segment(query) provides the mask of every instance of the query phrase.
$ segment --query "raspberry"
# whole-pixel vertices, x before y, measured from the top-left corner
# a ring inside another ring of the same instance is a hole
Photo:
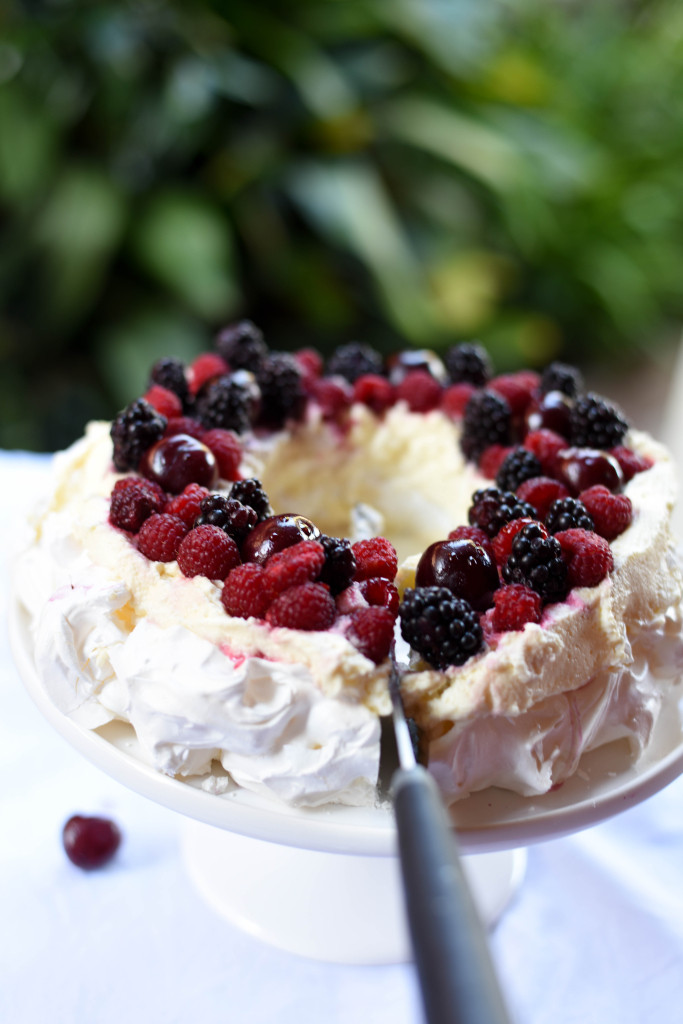
[[[169,500],[164,511],[180,518],[188,527],[192,527],[200,512],[201,501],[211,494],[208,489],[196,483],[189,483],[182,492]]]
[[[184,365],[180,360],[170,357],[165,357],[158,360],[153,366],[150,374],[149,385],[158,385],[174,393],[180,400],[183,405],[188,401],[189,389]]]
[[[378,665],[388,657],[393,639],[395,616],[387,608],[376,606],[363,608],[352,613],[348,628],[348,637],[352,644],[366,657]]]
[[[570,413],[570,435],[572,446],[597,449],[609,449],[620,444],[630,425],[617,408],[599,395],[588,393],[575,401]]]
[[[112,491],[110,502],[109,521],[114,526],[132,533],[137,533],[149,515],[162,512],[166,504],[166,496],[161,488],[156,484],[143,478],[127,477],[116,482]]]
[[[454,384],[464,382],[480,387],[484,387],[491,376],[491,365],[489,357],[483,346],[475,343],[461,343],[450,348],[445,354],[444,361],[450,380]]]
[[[279,595],[271,605],[266,614],[266,619],[272,626],[311,631],[325,631],[334,623],[336,616],[335,602],[324,585],[317,583],[305,583],[290,588]]]
[[[197,395],[197,413],[203,426],[209,429],[216,427],[244,434],[249,428],[254,407],[254,399],[252,391],[245,382],[234,375],[225,374],[206,383]]]
[[[298,350],[294,353],[294,357],[302,372],[305,384],[309,386],[316,380],[322,376],[324,363],[322,355],[316,349],[310,348],[306,348]]]
[[[220,357],[227,363],[231,370],[243,369],[256,373],[267,356],[268,349],[263,339],[262,332],[249,320],[242,320],[221,330],[217,336],[215,344]]]
[[[512,544],[519,531],[525,526],[537,520],[527,517],[516,519],[505,525],[493,540],[492,545],[495,560],[500,567],[504,566],[510,556],[512,548]],[[544,530],[546,537],[548,532]]]
[[[349,408],[352,402],[352,395],[349,384],[341,377],[332,378],[324,377],[314,381],[311,387],[311,397],[319,406],[324,420],[331,421],[338,420]]]
[[[388,580],[380,577],[374,577],[362,581],[358,584],[360,592],[363,597],[371,607],[384,607],[396,617],[399,607],[399,596],[397,587]]]
[[[551,506],[554,502],[569,496],[569,492],[563,483],[555,479],[545,476],[539,476],[525,481],[517,488],[516,493],[519,500],[527,502],[536,509],[536,518],[544,521]]]
[[[383,413],[397,400],[392,384],[384,377],[378,374],[363,374],[353,384],[353,400],[365,405],[378,415]]]
[[[297,543],[270,556],[265,567],[265,582],[267,586],[279,594],[288,588],[317,580],[325,562],[325,554],[322,544],[314,540],[310,540]]]
[[[515,450],[513,447],[495,444],[486,448],[480,456],[478,462],[478,467],[483,475],[493,480],[496,476],[503,462],[509,453]]]
[[[356,568],[354,579],[358,581],[374,577],[381,577],[394,581],[398,568],[397,554],[393,546],[386,538],[376,537],[371,539],[358,541],[351,546],[356,562]]]
[[[216,459],[220,476],[224,480],[233,481],[239,479],[239,468],[242,456],[242,448],[238,438],[232,431],[216,428],[206,431],[201,440],[212,452]]]
[[[444,669],[450,665],[460,665],[480,650],[483,642],[483,635],[477,614],[465,599],[456,597],[446,587],[431,586],[413,589],[406,589],[400,608],[401,633],[406,642],[436,669]]]
[[[349,539],[322,535],[319,539],[325,554],[325,561],[320,576],[320,581],[328,585],[331,593],[335,596],[347,588],[353,581],[356,569],[356,561]]]
[[[626,495],[612,494],[604,485],[596,485],[580,492],[580,500],[592,518],[596,533],[609,541],[614,539],[626,530],[632,520],[632,502]]]
[[[65,823],[62,833],[62,841],[64,849],[71,862],[81,869],[90,870],[101,868],[111,860],[121,843],[122,835],[116,823],[110,819],[96,816],[74,815]]]
[[[578,528],[589,531],[594,530],[594,523],[584,504],[579,500],[568,496],[553,503],[544,519],[545,524],[550,534],[555,534],[569,529]]]
[[[503,492],[496,488],[489,488],[476,491],[473,496],[473,503],[469,510],[468,516],[470,524],[478,527],[492,539],[507,523],[515,519],[524,518],[536,518],[536,512],[533,506],[526,502],[519,500],[513,492]]]
[[[182,416],[169,419],[164,436],[168,437],[180,434],[186,434],[198,440],[202,440],[206,431],[199,421],[189,416]]]
[[[638,473],[648,470],[653,464],[653,460],[648,457],[640,455],[625,446],[616,446],[609,451],[610,455],[617,459],[622,470],[625,482],[629,481]]]
[[[254,617],[264,619],[269,606],[278,594],[268,585],[264,567],[257,563],[246,563],[235,567],[229,573],[225,581],[221,595],[221,600],[227,614],[235,617],[244,618]]]
[[[154,384],[149,387],[147,391],[143,396],[143,400],[153,407],[157,412],[168,420],[182,415],[183,411],[183,406],[181,400],[175,393],[160,385]]]
[[[181,542],[177,554],[177,561],[182,573],[187,577],[204,576],[212,580],[224,580],[230,570],[240,563],[239,551],[234,540],[218,527],[211,525],[200,525],[189,532]]]
[[[143,454],[164,435],[167,423],[166,418],[162,416],[148,403],[143,399],[136,399],[117,415],[111,426],[111,436],[113,443],[113,459],[115,468],[120,472],[137,469]]]
[[[543,394],[553,391],[559,391],[572,398],[576,397],[583,389],[583,379],[579,370],[575,367],[555,361],[545,368],[541,377],[540,387]]]
[[[288,419],[299,420],[305,410],[306,400],[302,371],[293,356],[287,353],[272,353],[262,363],[257,372],[256,377],[261,393],[261,409],[259,421],[261,425],[274,429],[280,429]]]
[[[260,522],[271,515],[272,511],[268,497],[261,484],[257,478],[248,478],[233,483],[229,497],[255,509]]]
[[[500,587],[494,594],[494,606],[491,616],[491,621],[494,629],[499,632],[522,630],[527,622],[539,623],[542,615],[542,601],[540,595],[533,590],[521,584],[511,584]]]
[[[560,545],[568,571],[568,580],[570,587],[592,587],[601,582],[613,570],[613,556],[608,541],[594,533],[580,529],[571,529],[556,534],[556,539]]]
[[[494,549],[490,538],[486,532],[476,526],[468,525],[460,525],[448,533],[448,540],[472,540],[483,548],[492,559],[494,558]]]
[[[359,377],[368,374],[376,374],[381,375],[383,370],[383,359],[379,352],[369,346],[354,341],[343,346],[338,347],[329,360],[326,371],[327,376],[341,375],[353,385]]]
[[[427,370],[416,369],[407,373],[401,382],[396,386],[395,393],[397,401],[403,400],[407,402],[409,408],[412,412],[425,413],[438,407],[441,399],[442,389],[440,384]]]
[[[509,445],[511,440],[511,412],[507,401],[493,391],[476,391],[466,406],[460,443],[463,452],[470,461],[477,461],[484,449],[493,444]]]
[[[138,550],[151,561],[168,562],[175,560],[181,540],[188,533],[188,526],[176,515],[165,513],[151,515],[143,524],[138,534]]]
[[[189,386],[191,394],[196,395],[206,383],[229,373],[229,368],[225,361],[218,355],[214,353],[204,353],[196,358],[189,368]]]
[[[524,526],[513,540],[511,553],[502,570],[504,580],[508,583],[520,583],[533,589],[549,602],[561,601],[566,595],[568,587],[567,568],[563,559],[559,542],[554,537],[548,537],[545,529],[540,523],[532,523]]]
[[[518,487],[526,480],[540,476],[542,472],[540,461],[532,452],[522,447],[515,447],[504,459],[496,475],[496,484],[501,491],[517,491]]]
[[[199,513],[193,526],[208,525],[217,526],[234,539],[239,547],[248,533],[258,523],[258,515],[254,509],[234,499],[221,494],[209,494],[201,501]]]
[[[540,377],[532,371],[521,371],[517,373],[499,375],[488,383],[487,387],[501,396],[507,401],[513,416],[523,416],[533,397],[538,388]]]
[[[539,460],[544,474],[551,477],[555,475],[557,471],[559,453],[568,447],[568,443],[565,438],[553,431],[544,428],[536,431],[529,432],[524,439],[523,443],[524,447],[533,452]]]
[[[466,407],[470,399],[477,389],[473,384],[465,382],[460,382],[447,387],[442,391],[441,404],[441,408],[444,414],[455,420],[463,419]]]

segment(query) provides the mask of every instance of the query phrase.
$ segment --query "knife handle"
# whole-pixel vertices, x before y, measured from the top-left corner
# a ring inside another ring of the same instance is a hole
[[[427,1024],[511,1024],[492,963],[485,930],[473,901],[457,848],[457,842],[434,780],[421,765],[407,770],[399,769],[394,775],[392,787],[407,915],[426,1016]]]

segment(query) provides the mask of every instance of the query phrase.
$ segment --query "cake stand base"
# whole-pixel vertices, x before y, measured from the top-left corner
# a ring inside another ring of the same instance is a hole
[[[412,957],[404,911],[399,861],[396,857],[347,855],[320,852],[276,844],[239,835],[190,819],[184,824],[183,851],[189,875],[205,901],[231,923],[263,941],[294,954],[322,961],[351,964],[386,964],[404,962]],[[484,923],[491,927],[500,916],[522,880],[527,854],[521,849],[464,856],[464,867]]]

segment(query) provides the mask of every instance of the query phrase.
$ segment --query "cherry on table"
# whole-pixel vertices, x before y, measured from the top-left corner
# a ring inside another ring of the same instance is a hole
[[[494,562],[485,549],[474,541],[468,539],[436,541],[424,551],[417,566],[415,582],[416,587],[439,586],[446,587],[459,597],[466,599],[475,610],[480,611],[484,610],[492,604],[494,592],[499,584],[498,573]]]
[[[122,837],[118,826],[110,819],[96,816],[74,815],[65,823],[62,834],[62,842],[68,858],[77,866],[85,870],[92,870],[102,867],[111,860],[120,845]]]
[[[321,535],[319,530],[310,520],[299,514],[285,513],[267,517],[249,531],[241,547],[241,556],[243,561],[264,564],[271,555],[303,540],[318,540]]]
[[[196,483],[209,489],[215,485],[218,479],[218,468],[216,458],[209,448],[196,438],[189,435],[180,433],[163,439],[151,447],[142,460],[140,469],[143,475],[157,483],[166,491],[172,494],[180,494],[189,483]]]

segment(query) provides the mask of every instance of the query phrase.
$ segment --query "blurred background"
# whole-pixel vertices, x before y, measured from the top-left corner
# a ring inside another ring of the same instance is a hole
[[[616,367],[631,391],[651,388],[653,408],[668,377],[683,315],[683,6],[675,0],[573,0],[329,0],[197,2],[57,0],[6,1],[0,10],[0,447],[51,450],[71,442],[91,417],[109,417],[144,388],[148,367],[162,354],[189,359],[209,345],[217,327],[245,315],[257,322],[275,350],[314,345],[326,354],[342,341],[363,340],[387,352],[401,346],[442,348],[474,337],[486,344],[499,371],[561,359],[579,364],[596,380],[613,380]]]

